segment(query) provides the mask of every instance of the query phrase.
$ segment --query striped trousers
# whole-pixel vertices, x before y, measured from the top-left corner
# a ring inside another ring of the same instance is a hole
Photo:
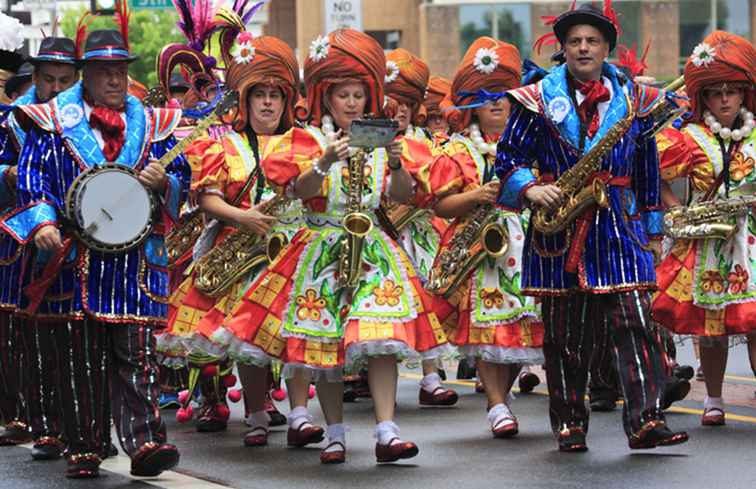
[[[127,454],[131,455],[147,442],[165,443],[167,431],[158,411],[159,383],[153,327],[133,324],[110,324],[88,319],[56,324],[55,336],[61,346],[58,359],[61,383],[60,389],[64,419],[64,431],[69,455],[89,453],[100,455],[106,453],[110,444],[111,415],[122,447]]]
[[[60,370],[58,366],[60,353],[63,346],[59,340],[58,329],[54,324],[24,319],[22,335],[23,339],[23,389],[29,423],[34,441],[46,437],[61,438],[62,432],[62,418],[60,385],[61,381]]]
[[[625,293],[603,294],[578,293],[566,296],[544,297],[542,301],[542,311],[545,328],[544,349],[545,363],[550,401],[550,417],[552,428],[556,434],[568,427],[581,427],[587,431],[589,417],[585,402],[585,395],[589,372],[594,362],[600,362],[607,351],[611,353],[625,401],[623,409],[623,425],[628,436],[639,431],[642,425],[651,420],[663,419],[660,400],[664,388],[665,374],[658,334],[650,316],[650,296],[646,292],[633,291]]]
[[[23,359],[23,323],[11,313],[7,311],[0,311],[0,417],[3,424],[14,422],[26,424],[26,409],[21,390],[23,383],[23,371],[21,367]]]

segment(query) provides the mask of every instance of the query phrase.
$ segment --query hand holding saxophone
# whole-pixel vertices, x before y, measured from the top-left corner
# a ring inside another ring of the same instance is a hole
[[[474,190],[473,189],[475,202],[478,204],[492,204],[496,202],[499,193],[500,187],[500,181],[491,181],[480,187]]]
[[[331,165],[335,162],[348,159],[349,155],[349,143],[350,139],[348,135],[343,135],[340,129],[335,135],[335,138],[327,144],[323,155],[316,163],[317,168],[323,172],[327,172]]]
[[[140,172],[138,178],[141,183],[152,190],[160,192],[164,189],[167,179],[165,167],[157,162],[156,160],[151,160],[148,166]]]
[[[546,185],[535,185],[529,188],[525,192],[525,198],[533,204],[551,209],[556,209],[561,204],[563,194],[561,189],[555,185],[548,184]]]
[[[401,162],[402,150],[403,152],[401,141],[394,141],[386,147],[388,158],[388,165],[390,169],[394,170],[398,170],[402,168]]]
[[[243,228],[257,235],[264,236],[268,233],[272,225],[276,222],[276,218],[262,212],[261,208],[262,204],[257,205],[245,210],[239,210],[239,211],[235,219],[236,223]]]

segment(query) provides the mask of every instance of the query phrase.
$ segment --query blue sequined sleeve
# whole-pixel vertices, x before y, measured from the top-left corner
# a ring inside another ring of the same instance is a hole
[[[166,214],[174,221],[178,220],[179,212],[188,195],[191,178],[191,169],[185,157],[181,154],[166,167],[166,172],[168,179],[165,192],[163,196],[163,203]],[[167,153],[176,143],[176,138],[172,136],[162,141],[152,143],[150,158],[158,159]]]
[[[639,138],[633,170],[632,185],[648,238],[660,238],[663,233],[663,214],[660,197],[660,176],[659,161],[655,136],[646,137],[640,136],[644,139]],[[645,133],[647,129],[653,127],[653,120],[650,116],[639,120],[642,126],[641,134]]]
[[[536,143],[539,137],[541,127],[537,119],[538,115],[528,110],[518,103],[512,102],[513,107],[508,124],[497,146],[497,156],[495,164],[495,171],[501,182],[500,192],[497,201],[498,205],[513,209],[521,209],[525,206],[522,197],[525,190],[536,183],[536,179],[530,168],[531,164],[537,157]]]

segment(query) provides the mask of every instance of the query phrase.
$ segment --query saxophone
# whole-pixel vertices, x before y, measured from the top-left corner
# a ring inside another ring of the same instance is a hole
[[[347,213],[343,218],[341,223],[344,230],[344,236],[341,240],[338,275],[338,281],[341,286],[353,288],[357,286],[361,274],[362,264],[362,252],[365,238],[373,228],[373,222],[370,216],[363,212],[362,205],[362,198],[364,186],[364,168],[369,154],[367,150],[360,148],[348,161],[348,169],[349,175],[348,180]]]
[[[276,232],[265,237],[240,229],[229,234],[226,238],[198,260],[195,266],[196,273],[195,286],[201,292],[211,297],[220,297],[253,268],[265,262],[272,262],[288,243],[288,239],[284,233]],[[283,213],[292,200],[284,195],[277,195],[260,206],[260,212],[276,217]]]
[[[202,233],[205,225],[204,214],[196,209],[182,216],[179,221],[167,234],[165,238],[165,245],[169,267],[173,267],[179,259],[192,249],[195,243]]]
[[[756,195],[749,196],[739,196],[721,200],[699,202],[686,207],[682,206],[671,208],[664,214],[664,230],[666,235],[675,239],[715,239],[730,240],[738,230],[736,225],[730,223],[731,218],[746,215],[756,203]]]
[[[440,294],[448,298],[465,278],[481,263],[486,256],[497,258],[507,253],[509,237],[506,227],[498,223],[498,214],[493,204],[482,204],[475,209],[470,216],[459,222],[449,244],[440,252],[431,269],[427,289],[431,293]]]

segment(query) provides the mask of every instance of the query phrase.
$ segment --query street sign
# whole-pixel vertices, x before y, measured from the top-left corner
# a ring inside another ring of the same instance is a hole
[[[171,0],[130,0],[131,5],[133,9],[137,10],[142,9],[173,9],[174,7]]]
[[[362,30],[363,26],[362,21],[362,0],[324,0],[325,14],[325,32],[330,32],[342,28],[349,28],[357,30]]]

